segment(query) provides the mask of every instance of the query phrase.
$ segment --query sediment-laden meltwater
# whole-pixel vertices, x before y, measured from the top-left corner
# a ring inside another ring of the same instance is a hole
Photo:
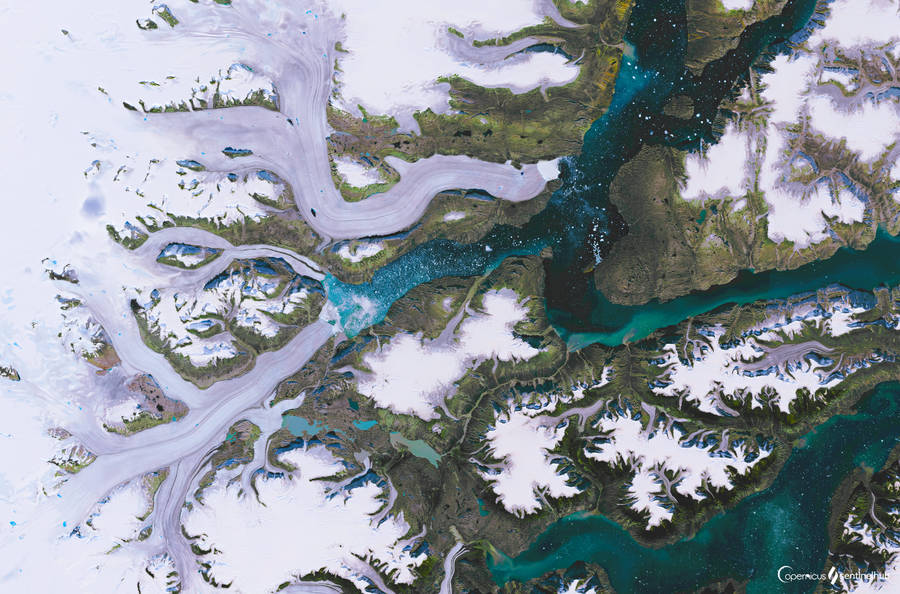
[[[619,594],[689,591],[723,579],[748,580],[747,593],[808,592],[815,589],[819,580],[786,582],[779,580],[779,569],[788,565],[791,573],[820,573],[827,558],[829,537],[827,528],[832,494],[844,478],[857,467],[880,468],[900,437],[900,383],[883,383],[859,403],[855,414],[835,416],[801,439],[771,487],[742,501],[733,509],[710,520],[694,537],[655,550],[640,545],[621,527],[600,515],[578,514],[556,521],[524,552],[513,559],[500,554],[488,563],[498,584],[512,579],[525,581],[580,560],[596,562],[606,569],[613,586]]]
[[[791,36],[802,36],[816,4],[814,0],[791,0],[780,14],[747,27],[735,49],[707,65],[700,76],[691,75],[685,68],[686,22],[684,2],[672,1],[635,3],[625,40],[629,50],[623,55],[612,103],[604,116],[595,122],[585,136],[581,155],[562,160],[562,187],[553,194],[545,209],[522,227],[497,226],[478,242],[467,244],[437,239],[417,247],[374,273],[372,281],[358,285],[343,284],[331,276],[325,280],[331,302],[337,307],[344,330],[350,336],[383,319],[392,303],[417,285],[446,276],[467,276],[486,273],[508,256],[539,253],[543,248],[552,248],[552,257],[546,264],[545,296],[552,322],[563,336],[577,335],[575,346],[594,340],[607,343],[641,336],[645,330],[615,332],[608,320],[618,318],[623,310],[611,306],[596,288],[590,270],[603,259],[616,239],[628,230],[608,200],[610,184],[618,169],[645,145],[660,144],[685,148],[713,140],[718,107],[763,52],[774,51]],[[664,103],[675,94],[690,96],[695,104],[694,118],[685,123],[663,113]],[[746,290],[746,279],[737,279],[734,294]],[[719,292],[713,291],[705,301],[715,308]],[[678,321],[672,316],[663,316],[664,326]]]

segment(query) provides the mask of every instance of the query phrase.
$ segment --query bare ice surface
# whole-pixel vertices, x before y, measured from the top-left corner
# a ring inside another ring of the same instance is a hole
[[[147,344],[131,307],[163,294],[170,309],[153,313],[156,325],[183,323],[181,307],[235,262],[278,258],[297,275],[319,282],[329,273],[315,255],[272,245],[234,244],[209,230],[261,222],[286,195],[323,243],[396,234],[415,225],[436,193],[474,188],[511,203],[531,200],[559,175],[558,159],[517,165],[439,154],[413,161],[384,159],[400,178],[390,189],[358,202],[346,202],[334,184],[328,148],[329,108],[396,118],[399,130],[417,132],[416,111],[449,112],[448,76],[519,93],[575,81],[582,67],[561,53],[521,51],[539,39],[526,36],[508,45],[476,45],[549,20],[571,28],[551,0],[398,0],[392,11],[371,0],[265,0],[78,3],[53,1],[8,3],[0,9],[0,44],[7,59],[0,99],[3,214],[0,218],[0,550],[0,590],[16,592],[206,592],[231,582],[238,591],[333,592],[339,577],[363,592],[372,585],[385,592],[412,582],[426,555],[416,550],[430,535],[404,518],[391,482],[352,484],[371,468],[368,451],[354,451],[355,469],[321,445],[307,443],[274,456],[267,448],[286,411],[303,403],[306,394],[272,405],[278,383],[297,372],[339,331],[326,310],[279,348],[259,353],[252,367],[200,388],[174,369],[170,359]],[[864,3],[877,17],[860,24],[855,1],[834,0],[831,19],[791,56],[779,56],[756,90],[765,115],[758,129],[729,124],[721,144],[687,160],[685,199],[741,198],[753,186],[765,191],[769,237],[806,246],[826,238],[831,222],[862,222],[871,205],[834,171],[803,188],[785,180],[785,171],[804,158],[790,149],[790,127],[801,120],[820,133],[836,135],[862,164],[882,163],[885,179],[900,180],[898,126],[897,72],[874,82],[856,70],[832,68],[834,46],[862,60],[897,55],[897,3],[875,0]],[[605,374],[596,384],[510,403],[493,418],[484,449],[470,460],[506,511],[521,516],[543,510],[547,497],[571,497],[579,493],[556,448],[571,425],[593,434],[584,455],[630,469],[630,504],[656,526],[671,517],[671,491],[699,500],[702,476],[725,490],[754,464],[749,445],[720,436],[717,447],[694,444],[659,410],[620,415],[607,399],[555,411],[610,381]],[[359,391],[392,412],[433,420],[467,369],[486,360],[527,361],[541,353],[514,333],[529,311],[510,288],[486,292],[480,312],[466,306],[436,340],[404,333],[364,357],[368,371],[354,370]],[[799,387],[814,391],[879,360],[877,353],[858,360],[821,363],[827,349],[815,342],[763,347],[754,337],[724,345],[718,326],[696,340],[690,357],[666,345],[656,393],[715,415],[729,414],[722,395],[740,393],[753,405],[788,409]],[[123,388],[129,378],[146,376],[184,413],[139,431],[110,431],[135,418],[139,400]],[[855,331],[859,309],[843,302],[765,330],[779,336],[813,326],[835,337]],[[245,421],[259,431],[246,461],[218,469],[210,461],[233,425]],[[461,538],[443,555],[441,593],[450,593],[456,562],[469,546]],[[384,241],[372,239],[337,252],[352,264],[382,253]],[[335,166],[351,184],[379,181],[357,162]],[[203,342],[196,361],[217,362],[223,353]],[[249,309],[248,322],[269,337],[274,329]],[[466,224],[464,211],[444,213],[442,225]],[[237,303],[240,291],[233,285],[218,296]],[[143,243],[128,250],[110,234]],[[745,10],[750,2],[728,0],[726,8]],[[195,336],[185,328],[175,342]]]
[[[242,591],[265,591],[303,574],[324,570],[364,589],[371,583],[390,593],[393,583],[408,583],[423,557],[408,552],[420,539],[392,507],[396,492],[369,487],[352,489],[343,503],[325,496],[343,482],[313,481],[343,472],[311,449],[289,453],[297,472],[277,477],[265,456],[268,437],[281,426],[281,413],[303,399],[267,405],[277,383],[298,370],[336,331],[326,320],[315,320],[280,349],[260,354],[251,370],[202,390],[178,374],[163,355],[145,345],[130,305],[157,290],[174,296],[195,292],[234,262],[279,257],[298,274],[320,281],[326,273],[311,255],[267,245],[235,245],[201,228],[155,228],[175,216],[222,226],[269,215],[254,193],[274,199],[289,185],[301,216],[324,239],[345,239],[395,233],[415,224],[434,195],[444,190],[478,188],[506,201],[534,198],[556,174],[555,164],[488,163],[461,156],[437,155],[414,162],[387,159],[401,178],[390,190],[362,202],[346,203],[334,186],[327,146],[326,107],[366,81],[353,78],[353,59],[362,56],[385,64],[401,56],[364,54],[373,41],[342,21],[341,7],[327,3],[174,1],[162,6],[131,0],[88,7],[65,2],[3,7],[0,34],[6,55],[23,57],[9,64],[0,103],[3,113],[4,216],[0,220],[4,280],[0,296],[0,361],[20,375],[19,381],[0,377],[0,546],[5,562],[0,577],[3,590],[113,592],[211,589],[199,572],[227,582],[229,567],[246,567],[238,582]],[[516,92],[573,80],[579,69],[561,56],[531,54],[510,59],[498,53],[468,65],[446,45],[438,75],[461,74],[477,80],[500,76]],[[495,7],[488,30],[457,22],[465,7],[434,3],[409,3],[410,17],[434,20],[428,35],[442,35],[454,24],[472,35],[503,36],[549,16],[565,24],[550,2],[507,1],[524,7],[524,21],[506,7]],[[103,423],[134,417],[136,402],[121,395],[123,377],[149,375],[164,395],[186,406],[185,416],[126,436],[108,430]],[[225,438],[230,425],[245,419],[261,430],[250,463],[218,474],[201,501],[193,498],[212,452]],[[317,532],[311,522],[345,522],[347,532],[332,532],[333,550],[310,538],[305,563],[261,549],[273,529]],[[447,102],[447,94],[428,68],[410,71],[427,98],[398,110],[393,99],[382,112],[410,122],[410,112]],[[245,523],[247,514],[272,524],[251,538],[265,565],[237,540],[230,522]],[[112,241],[106,229],[148,237],[141,247],[130,251]],[[202,561],[191,548],[184,532],[212,543],[219,553]],[[311,505],[295,526],[282,526],[286,506]],[[324,581],[291,585],[286,591],[332,592],[335,585]],[[355,97],[368,106],[404,94],[388,87],[379,95]],[[340,77],[335,74],[336,42],[350,49]],[[108,372],[84,360],[108,352],[115,353]],[[216,258],[194,257],[172,244],[194,246]],[[187,269],[156,260],[164,250]],[[364,246],[346,257],[359,259],[375,253]],[[362,3],[346,2],[358,20]]]

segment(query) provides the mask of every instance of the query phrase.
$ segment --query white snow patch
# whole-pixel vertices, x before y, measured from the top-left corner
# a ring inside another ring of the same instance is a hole
[[[175,58],[165,64],[152,64],[150,68],[138,70],[145,76],[154,72],[161,77],[154,80],[142,80],[136,85],[137,81],[112,81],[111,91],[126,98],[129,103],[137,106],[142,102],[147,112],[154,108],[163,109],[171,105],[184,109],[182,104],[192,110],[213,107],[215,95],[219,94],[219,101],[228,106],[242,104],[255,96],[260,96],[272,103],[277,102],[277,95],[273,82],[267,77],[253,71],[251,67],[241,63],[235,63],[226,68],[214,70],[229,57],[220,53],[191,55],[191,60]],[[182,51],[180,45],[166,46],[157,47]],[[191,74],[199,71],[212,73],[207,75],[198,76]],[[173,72],[173,68],[178,74],[161,74],[165,72]],[[152,56],[156,53],[149,52],[144,56]]]
[[[848,148],[861,154],[862,159],[871,158],[881,153],[900,123],[895,112],[888,104],[875,105],[867,103],[854,113],[844,113],[836,110],[828,97],[821,95],[806,96],[818,57],[807,54],[799,54],[792,59],[786,56],[777,56],[772,63],[774,71],[762,77],[762,96],[770,105],[771,113],[765,131],[766,144],[764,157],[760,169],[759,184],[768,205],[768,237],[777,242],[787,240],[802,248],[828,238],[829,225],[825,217],[837,217],[841,223],[863,222],[865,205],[857,196],[845,190],[843,183],[834,182],[834,189],[825,177],[806,189],[789,182],[788,144],[790,135],[785,129],[785,125],[798,121],[804,109],[808,109],[813,126],[830,136],[846,138]]]
[[[450,222],[457,221],[463,219],[467,216],[465,212],[461,211],[453,211],[446,213],[443,217],[443,222]]]
[[[482,86],[511,88],[516,92],[524,92],[545,85],[560,85],[573,81],[578,74],[579,66],[569,64],[563,55],[547,53],[520,54],[493,65],[478,64],[459,60],[451,51],[447,39],[449,27],[454,27],[468,37],[485,38],[501,37],[544,20],[537,3],[528,0],[503,0],[487,3],[476,0],[460,0],[450,3],[433,0],[396,0],[388,10],[382,4],[358,0],[337,0],[328,6],[336,15],[344,15],[346,38],[342,45],[348,53],[338,55],[340,104],[344,110],[356,113],[360,104],[370,113],[394,115],[403,128],[417,130],[412,113],[429,108],[440,113],[448,110],[448,85],[438,82],[438,78],[458,75]]]
[[[842,87],[848,91],[852,91],[856,89],[856,82],[858,75],[858,71],[853,71],[845,69],[824,68],[820,77],[820,84],[824,84],[833,81],[839,83]]]
[[[189,328],[193,329],[194,307],[187,304],[186,297],[173,289],[160,289],[158,302],[147,306],[143,311],[150,331],[159,336],[167,346],[175,352],[189,358],[191,363],[197,367],[205,367],[221,360],[234,358],[238,353],[229,335],[209,338],[200,338],[189,332]]]
[[[116,207],[108,211],[108,221],[117,229],[124,229],[126,223],[133,223],[139,215],[151,224],[162,225],[168,215],[198,219],[206,219],[218,225],[229,225],[247,218],[257,221],[270,214],[252,194],[277,200],[284,190],[283,184],[274,184],[253,174],[231,179],[225,174],[191,170],[177,165],[174,159],[157,157],[138,166],[119,166],[111,161],[99,163],[99,174],[93,180]]]
[[[169,288],[162,288],[152,292],[149,300],[144,296],[140,315],[146,319],[149,329],[167,344],[170,349],[189,358],[193,366],[204,367],[237,356],[238,351],[219,319],[228,319],[264,338],[274,338],[286,328],[268,314],[291,314],[310,297],[310,291],[288,273],[272,275],[273,270],[263,261],[237,261],[224,273],[203,287],[188,291]],[[198,337],[194,332],[204,332],[218,325],[221,333],[205,338]]]
[[[379,183],[383,181],[380,171],[376,168],[368,166],[354,159],[347,157],[335,157],[333,161],[337,170],[339,175],[349,184],[355,187],[362,188],[369,185]]]
[[[895,592],[900,591],[900,550],[895,550],[889,561],[886,564],[883,579],[879,577],[875,579],[857,581],[854,588],[848,590],[854,594],[889,594]]]
[[[723,451],[728,455],[720,455],[717,444],[683,443],[684,433],[677,425],[667,422],[664,416],[657,417],[656,425],[645,430],[642,421],[627,414],[610,413],[603,416],[595,425],[602,437],[585,451],[588,457],[612,465],[624,464],[634,469],[635,474],[628,489],[633,510],[649,513],[647,528],[651,528],[671,519],[674,513],[674,502],[668,499],[663,478],[667,472],[675,476],[671,489],[699,501],[707,498],[706,486],[729,490],[733,488],[731,472],[744,476],[759,460],[771,454],[771,449],[748,447],[744,441],[736,440]],[[758,456],[748,463],[746,457],[754,452]]]
[[[133,545],[145,523],[140,519],[148,512],[151,501],[141,478],[137,478],[117,488],[95,506],[88,518],[80,525],[67,527],[76,531],[50,542],[42,542],[40,550],[57,562],[46,564],[44,571],[15,576],[27,580],[29,590],[39,592],[71,590],[90,592],[124,593],[137,591],[163,594],[178,581],[167,576],[175,568],[166,555],[154,555]],[[6,582],[7,586],[23,592],[22,583]],[[4,536],[13,536],[15,532],[27,527],[13,528]]]
[[[760,408],[768,405],[763,401],[769,391],[774,391],[780,412],[789,413],[791,404],[797,397],[797,389],[806,388],[813,395],[819,388],[829,388],[843,381],[838,377],[827,378],[825,373],[819,370],[823,365],[812,360],[799,362],[785,370],[779,369],[763,374],[744,374],[742,362],[759,359],[763,352],[754,339],[749,338],[734,346],[722,347],[719,342],[725,328],[717,326],[712,329],[702,347],[693,349],[693,361],[686,364],[681,361],[676,345],[670,344],[664,347],[665,355],[663,365],[668,370],[663,376],[669,384],[654,387],[653,392],[665,396],[682,398],[696,404],[701,411],[721,416],[720,395],[724,394],[736,397],[743,401],[750,399],[752,408]]]
[[[141,401],[134,398],[130,398],[106,408],[103,419],[107,425],[122,425],[125,420],[129,421],[134,419],[142,412],[141,405]]]
[[[691,153],[687,155],[685,163],[686,185],[681,195],[688,201],[702,198],[739,197],[744,194],[748,167],[750,146],[749,135],[738,130],[734,122],[730,122],[718,142],[708,147],[705,153]]]
[[[828,4],[829,15],[823,27],[814,31],[808,42],[811,47],[817,48],[830,41],[845,48],[852,48],[862,46],[880,47],[900,40],[900,8],[895,0],[834,0]]]
[[[581,579],[575,579],[567,585],[565,590],[560,590],[559,594],[598,594],[595,588],[585,589],[585,587],[581,585]]]
[[[99,354],[107,342],[104,330],[85,307],[80,305],[63,310],[61,314],[64,323],[61,333],[61,339],[73,352],[84,357],[91,357]],[[64,299],[71,298],[64,295],[60,295]]]
[[[850,112],[838,109],[829,97],[821,95],[812,95],[808,101],[812,126],[829,136],[837,138],[846,138],[848,149],[859,154],[863,161],[869,162],[880,156],[888,146],[900,139],[900,115],[896,102],[885,102],[875,103],[868,101],[864,102],[856,109]]]
[[[599,379],[592,383],[580,383],[563,392],[526,394],[521,401],[511,401],[505,412],[496,412],[494,422],[485,435],[491,456],[502,462],[486,465],[473,459],[482,477],[491,484],[498,500],[507,511],[521,517],[539,510],[543,503],[542,497],[546,495],[559,498],[572,496],[581,491],[568,483],[573,478],[567,473],[560,473],[560,463],[552,452],[563,437],[568,423],[567,416],[585,420],[599,404],[582,409],[573,409],[557,418],[549,415],[561,404],[567,404],[581,400],[587,390],[601,388],[611,381],[612,369],[605,366]]]
[[[368,584],[362,578],[369,563],[378,566],[394,583],[409,584],[414,580],[413,570],[425,560],[426,554],[414,558],[401,541],[409,531],[409,526],[401,516],[391,515],[378,524],[372,519],[384,506],[385,491],[372,481],[351,490],[342,490],[326,479],[343,470],[343,465],[323,445],[307,449],[294,449],[280,455],[281,460],[297,470],[282,478],[256,478],[257,497],[240,495],[240,484],[224,484],[220,481],[205,490],[203,504],[196,505],[184,518],[184,527],[188,534],[199,536],[198,543],[202,548],[214,548],[214,552],[204,557],[211,565],[208,573],[220,583],[231,583],[235,590],[245,592],[274,592],[281,583],[322,570],[353,582],[361,593]]]
[[[160,253],[159,258],[172,258],[186,268],[192,268],[201,264],[219,252],[219,250],[214,250],[209,248],[184,244],[173,243],[166,246]]]
[[[772,193],[785,201],[777,204],[770,204],[768,233],[771,239],[792,241],[799,247],[805,247],[823,240],[828,237],[829,224],[824,217],[835,217],[837,221],[846,224],[864,221],[865,204],[851,192],[844,188],[839,189],[835,197],[828,181],[821,180],[808,191],[798,197],[775,189]],[[767,193],[767,203],[771,194]]]
[[[374,242],[358,243],[352,251],[349,244],[343,244],[338,251],[338,255],[351,262],[356,263],[376,255],[382,251],[383,247],[380,243]]]
[[[723,7],[727,10],[742,10],[746,11],[752,9],[755,0],[721,0]]]
[[[779,55],[772,62],[773,71],[761,76],[762,96],[771,110],[765,130],[759,136],[765,139],[765,154],[760,167],[759,186],[769,207],[767,218],[769,238],[777,242],[789,240],[800,249],[824,240],[829,236],[829,225],[825,217],[836,216],[844,222],[862,222],[864,206],[849,193],[837,188],[829,193],[823,186],[823,179],[807,186],[791,180],[791,167],[796,153],[789,150],[793,134],[785,129],[790,125],[798,125],[838,141],[844,139],[847,149],[859,155],[861,160],[870,163],[882,156],[887,148],[900,139],[900,115],[896,101],[848,100],[826,88],[829,81],[840,83],[846,92],[857,91],[859,71],[837,68],[830,61],[836,48],[850,56],[896,50],[900,37],[900,17],[897,3],[887,0],[836,0],[828,4],[829,13],[824,26],[815,30],[803,49],[795,49],[792,55]],[[803,119],[807,114],[809,118],[808,125]]]
[[[769,122],[782,124],[791,123],[797,120],[805,100],[804,95],[809,87],[811,76],[815,71],[818,60],[816,56],[803,53],[790,56],[782,54],[775,57],[771,63],[772,72],[768,72],[762,76],[760,82],[764,88],[761,93],[762,98],[769,104],[771,111],[769,118]]]
[[[542,501],[537,494],[559,498],[573,496],[581,491],[568,483],[570,476],[559,471],[559,463],[551,461],[551,452],[563,438],[567,425],[566,421],[554,426],[545,426],[543,417],[534,417],[528,414],[519,406],[496,416],[494,424],[485,434],[491,455],[502,462],[499,471],[480,472],[482,478],[490,482],[493,491],[506,510],[520,517],[541,510]]]
[[[858,326],[854,326],[854,316],[868,311],[863,307],[854,307],[844,304],[834,305],[832,311],[832,315],[826,323],[826,326],[831,336],[835,337],[844,335],[858,328]]]
[[[486,292],[483,297],[483,312],[472,314],[462,322],[454,337],[445,344],[424,339],[419,335],[403,333],[396,335],[389,344],[376,352],[365,356],[364,363],[371,371],[357,385],[360,393],[373,399],[378,406],[404,414],[412,414],[428,420],[436,417],[435,410],[453,390],[453,384],[465,374],[466,370],[486,359],[494,358],[500,361],[528,360],[540,352],[512,334],[514,326],[527,315],[527,309],[519,303],[515,293],[509,289]]]

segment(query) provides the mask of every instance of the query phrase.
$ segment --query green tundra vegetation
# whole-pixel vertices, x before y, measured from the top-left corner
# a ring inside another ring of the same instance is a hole
[[[741,414],[737,417],[715,416],[653,392],[650,387],[665,371],[659,366],[663,345],[672,342],[680,352],[695,340],[698,327],[721,325],[730,329],[725,341],[739,338],[772,314],[772,302],[763,302],[723,308],[659,330],[639,342],[613,347],[594,345],[570,353],[547,321],[543,309],[543,266],[540,256],[508,258],[498,269],[479,277],[444,278],[415,288],[393,305],[384,321],[352,339],[330,343],[293,376],[278,386],[276,401],[307,393],[300,407],[290,412],[323,426],[316,439],[342,446],[332,451],[353,463],[353,451],[369,451],[374,471],[387,478],[400,494],[395,504],[416,532],[426,526],[433,555],[443,555],[460,538],[471,546],[457,564],[456,586],[483,590],[494,586],[484,561],[495,549],[514,556],[555,520],[575,512],[600,513],[621,525],[642,545],[657,547],[693,535],[707,520],[770,485],[788,457],[794,441],[835,414],[850,411],[860,397],[878,383],[900,377],[900,364],[889,360],[854,372],[836,387],[810,394],[801,389],[788,414],[768,408],[752,409],[748,403],[726,396],[722,400]],[[647,403],[669,417],[678,418],[687,434],[697,430],[727,431],[731,439],[763,440],[774,449],[747,474],[732,477],[733,490],[713,490],[707,499],[699,502],[677,493],[674,520],[647,531],[645,518],[630,509],[625,490],[633,474],[626,465],[611,466],[586,457],[584,435],[591,430],[571,421],[559,446],[549,455],[567,459],[565,469],[583,491],[572,498],[547,499],[539,512],[518,519],[498,504],[489,484],[479,475],[477,464],[496,463],[486,452],[484,437],[497,412],[528,393],[564,393],[575,385],[593,385],[606,368],[611,370],[611,381],[600,388],[587,390],[584,399],[557,407],[554,416],[604,400],[638,412]],[[504,288],[513,289],[524,302],[529,315],[514,328],[515,335],[543,351],[527,361],[507,362],[486,361],[467,371],[447,393],[446,411],[429,420],[391,412],[358,392],[354,370],[367,373],[366,356],[387,345],[399,333],[420,333],[425,340],[437,337],[464,306],[476,311],[485,292]],[[780,336],[787,345],[814,340],[833,350],[828,356],[850,363],[878,352],[900,350],[900,334],[882,324],[872,324],[837,337],[810,325],[802,334]],[[874,308],[859,316],[858,321],[874,322],[898,313],[900,289],[876,291]],[[422,440],[440,456],[437,466],[393,443],[392,432],[411,440]],[[399,590],[413,592],[436,587],[442,575],[429,564],[411,588]],[[835,288],[811,294],[823,304],[847,296],[847,290]],[[283,429],[271,437],[270,454],[297,438]],[[509,583],[505,592],[531,591],[525,585]],[[792,307],[810,294],[780,302],[782,308]]]
[[[187,329],[187,333],[199,340],[226,335],[235,348],[236,356],[215,360],[204,366],[196,366],[190,358],[173,347],[168,336],[162,336],[158,330],[150,326],[148,310],[132,300],[131,307],[143,340],[151,349],[164,355],[176,371],[183,377],[201,388],[205,388],[220,380],[238,376],[253,368],[256,358],[260,353],[281,348],[306,326],[317,318],[325,302],[324,292],[320,290],[309,290],[307,297],[294,305],[290,313],[259,310],[259,314],[268,318],[278,326],[278,332],[273,336],[266,336],[247,326],[240,323],[235,314],[242,303],[262,300],[246,296],[240,303],[228,302],[221,305],[227,309],[225,316],[220,313],[206,313],[195,319],[213,322],[204,330]],[[266,259],[266,264],[274,273],[262,273],[252,262],[237,260],[233,262],[211,282],[235,275],[248,279],[255,275],[262,276],[277,282],[277,286],[268,294],[267,298],[280,298],[308,281],[311,287],[320,287],[319,283],[299,276],[283,261],[275,259]],[[150,309],[158,304],[158,299],[151,302]]]
[[[328,110],[328,122],[338,133],[328,138],[331,156],[363,157],[380,172],[383,182],[355,189],[334,173],[336,184],[347,200],[359,200],[389,188],[399,179],[396,173],[383,159],[390,155],[411,161],[437,154],[468,156],[494,162],[531,163],[579,153],[583,136],[593,122],[604,113],[611,100],[624,46],[623,39],[633,0],[592,0],[586,3],[555,2],[563,17],[579,24],[574,28],[561,26],[547,18],[544,23],[524,29],[503,39],[473,40],[474,45],[504,46],[526,37],[534,38],[535,45],[552,46],[578,62],[580,72],[576,80],[566,85],[517,94],[507,89],[482,87],[457,76],[440,79],[450,87],[449,112],[440,114],[428,109],[413,114],[420,132],[401,131],[394,117],[368,113],[360,106],[361,118],[331,106]]]

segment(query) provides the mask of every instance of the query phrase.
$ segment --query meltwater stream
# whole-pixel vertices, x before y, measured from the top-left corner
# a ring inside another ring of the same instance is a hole
[[[900,282],[900,240],[881,232],[867,250],[841,249],[833,258],[791,271],[745,272],[729,284],[662,303],[655,302],[635,307],[618,306],[606,301],[585,272],[604,257],[612,243],[627,230],[607,200],[609,185],[620,166],[647,144],[661,143],[682,148],[714,140],[713,125],[719,104],[762,53],[781,50],[788,39],[803,39],[815,7],[815,0],[789,0],[781,14],[746,28],[736,49],[708,65],[698,78],[684,69],[686,37],[684,2],[675,0],[638,0],[631,14],[626,40],[631,50],[623,58],[611,107],[586,133],[581,155],[564,160],[560,187],[544,210],[522,227],[496,226],[483,240],[468,245],[440,239],[421,245],[376,272],[369,283],[349,286],[330,276],[324,280],[331,301],[338,309],[344,330],[351,336],[384,318],[391,304],[415,286],[441,277],[484,274],[510,255],[536,254],[545,247],[553,247],[553,258],[545,264],[547,310],[551,321],[572,349],[598,342],[610,345],[641,339],[658,329],[725,304],[782,298],[837,283],[861,290]],[[558,520],[524,552],[514,559],[500,555],[488,564],[497,582],[532,579],[580,560],[594,561],[605,568],[616,591],[649,593],[689,590],[726,578],[749,581],[748,592],[803,592],[815,589],[815,582],[781,583],[777,568],[787,564],[796,572],[821,572],[827,555],[829,502],[839,483],[858,465],[879,468],[900,437],[900,383],[882,384],[859,404],[855,415],[834,417],[801,440],[770,488],[743,500],[733,509],[709,521],[693,538],[658,549],[644,548],[617,524],[597,514],[578,514]],[[687,123],[662,114],[663,104],[674,94],[690,95],[695,106],[695,117]]]
[[[382,320],[393,302],[418,285],[446,276],[469,276],[487,273],[508,256],[535,254],[550,246],[554,256],[545,266],[545,292],[550,320],[563,335],[577,335],[582,343],[594,333],[610,332],[605,314],[609,308],[587,271],[604,258],[612,243],[626,231],[624,223],[608,201],[609,186],[619,168],[646,144],[662,143],[680,147],[695,146],[700,140],[714,141],[713,125],[720,102],[746,74],[756,58],[796,35],[803,35],[814,9],[816,0],[789,0],[781,14],[746,28],[737,47],[707,66],[699,77],[685,70],[686,22],[684,0],[638,0],[632,11],[625,40],[631,50],[623,56],[611,105],[586,133],[581,155],[564,159],[561,173],[562,187],[553,194],[544,210],[520,228],[498,224],[482,240],[467,245],[448,240],[434,240],[419,246],[375,272],[371,281],[360,285],[346,284],[329,275],[324,281],[331,303],[337,308],[344,331],[350,336]],[[674,93],[691,96],[697,109],[688,123],[662,114],[663,105]]]

